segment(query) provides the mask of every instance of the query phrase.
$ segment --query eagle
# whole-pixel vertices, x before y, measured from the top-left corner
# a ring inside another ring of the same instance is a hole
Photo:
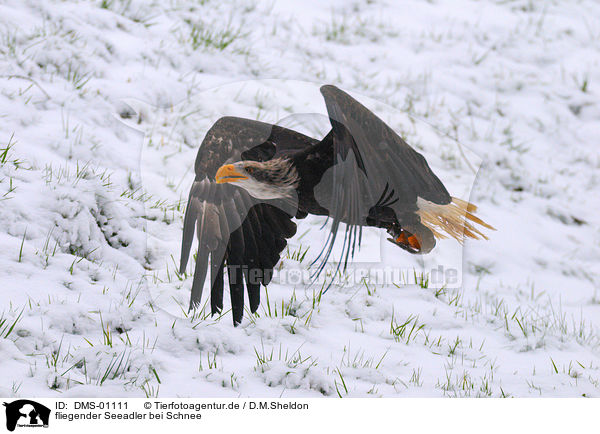
[[[211,315],[223,310],[224,275],[227,270],[234,327],[242,322],[244,307],[244,287],[248,295],[250,312],[255,313],[260,303],[260,287],[268,285],[288,239],[296,235],[296,221],[310,214],[329,217],[330,225],[327,241],[319,256],[320,260],[316,273],[322,272],[339,232],[343,234],[342,255],[338,264],[346,265],[361,242],[363,226],[371,226],[386,230],[392,243],[412,254],[426,254],[436,246],[436,239],[451,237],[461,242],[465,238],[488,239],[479,226],[494,229],[475,215],[476,207],[470,203],[451,196],[423,157],[377,116],[347,93],[332,85],[320,87],[332,129],[320,140],[277,125],[236,117],[223,117],[217,120],[206,134],[195,159],[195,179],[192,184],[184,218],[181,252],[180,273],[185,273],[194,236],[197,233],[198,246],[189,309],[196,309],[200,304],[205,280],[210,272],[210,297]]]

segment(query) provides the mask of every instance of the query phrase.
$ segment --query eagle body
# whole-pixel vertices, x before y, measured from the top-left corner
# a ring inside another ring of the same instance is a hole
[[[494,229],[474,215],[475,208],[472,204],[452,197],[421,155],[412,148],[375,114],[336,86],[326,85],[321,88],[332,127],[330,132],[319,140],[279,126],[242,118],[224,117],[218,120],[207,133],[198,152],[195,164],[196,177],[191,188],[184,221],[180,271],[185,272],[194,234],[199,242],[190,301],[190,310],[200,305],[205,279],[210,274],[211,313],[219,312],[223,309],[224,272],[227,268],[234,325],[241,323],[244,306],[244,287],[248,293],[250,312],[256,312],[260,302],[260,287],[270,284],[272,273],[289,238],[296,233],[297,226],[293,219],[301,219],[310,214],[330,217],[329,238],[321,253],[316,275],[324,268],[339,233],[343,234],[342,256],[338,262],[345,266],[360,244],[363,226],[373,226],[387,230],[391,242],[412,254],[425,254],[435,247],[435,238],[454,237],[461,243],[463,237],[486,238],[475,224]]]
[[[297,190],[298,196],[298,209],[297,218],[304,218],[307,214],[329,216],[329,210],[325,208],[316,200],[314,191],[317,185],[321,182],[323,175],[333,164],[333,146],[332,134],[330,133],[320,142],[314,145],[307,146],[306,149],[291,156],[292,163],[298,172],[300,182]]]

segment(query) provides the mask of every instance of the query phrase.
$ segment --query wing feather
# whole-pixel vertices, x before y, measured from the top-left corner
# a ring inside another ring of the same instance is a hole
[[[223,299],[224,281],[223,277],[224,263],[224,258],[218,258],[217,255],[211,255],[211,279],[212,283],[211,288],[211,313],[212,315],[220,313],[223,308]]]
[[[341,223],[346,225],[343,238],[341,263],[346,267],[348,261],[353,255],[362,238],[362,228],[366,223],[369,210],[386,194],[399,222],[419,239],[424,253],[430,251],[436,243],[431,231],[421,224],[417,215],[417,197],[439,204],[450,204],[451,198],[444,186],[429,167],[424,157],[412,148],[386,124],[368,109],[346,93],[334,86],[328,85],[321,88],[332,127],[333,137],[334,166],[324,174],[320,183],[315,189],[315,197],[322,206],[330,210],[331,228],[326,245],[317,259],[321,261],[317,273],[321,272],[332,251]]]
[[[260,302],[260,283],[266,285],[270,282],[273,268],[279,260],[282,249],[286,246],[286,239],[296,234],[296,225],[291,220],[292,214],[276,208],[274,200],[264,204],[241,189],[229,184],[216,184],[214,180],[216,172],[221,165],[245,159],[263,161],[297,151],[318,143],[317,140],[288,129],[257,121],[231,117],[225,117],[218,120],[207,133],[199,149],[195,163],[196,178],[191,188],[184,220],[180,264],[180,273],[185,272],[195,233],[198,241],[198,250],[190,299],[190,310],[200,305],[210,260],[211,298],[211,313],[218,313],[223,309],[224,269],[227,268],[234,325],[240,324],[243,316],[245,282],[251,311],[255,312]]]

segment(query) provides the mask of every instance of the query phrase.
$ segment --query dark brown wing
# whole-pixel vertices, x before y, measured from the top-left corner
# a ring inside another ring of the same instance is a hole
[[[215,184],[215,173],[224,164],[242,160],[262,161],[296,152],[319,141],[291,130],[265,123],[241,118],[225,117],[218,120],[207,133],[198,152],[195,164],[196,177],[191,189],[184,221],[180,268],[182,273],[186,268],[195,232],[199,242],[190,301],[190,309],[197,307],[200,303],[210,261],[211,289],[211,313],[220,312],[223,306],[224,268],[227,267],[234,323],[239,324],[243,318],[244,296],[244,283],[248,292],[251,312],[255,312],[260,302],[260,285],[267,285],[271,279],[273,268],[279,260],[281,252],[287,244],[287,239],[296,233],[296,224],[291,220],[295,212],[277,201],[262,201],[251,196],[244,190],[230,184]]]
[[[386,124],[368,109],[346,93],[334,86],[326,85],[321,88],[332,127],[334,162],[333,167],[325,173],[320,183],[315,190],[315,196],[321,205],[329,209],[332,222],[329,241],[323,253],[322,266],[331,252],[340,223],[346,223],[342,263],[346,264],[361,238],[361,229],[371,208],[384,196],[394,211],[401,225],[419,238],[423,253],[430,251],[435,246],[435,240],[430,230],[423,226],[415,213],[419,197],[438,204],[450,204],[451,198],[443,184],[429,167],[424,157],[412,148]]]

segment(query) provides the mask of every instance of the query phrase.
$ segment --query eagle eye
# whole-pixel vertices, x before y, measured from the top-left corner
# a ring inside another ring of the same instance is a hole
[[[245,168],[245,169],[248,174],[252,174],[254,172],[254,168],[252,167],[249,167]]]

